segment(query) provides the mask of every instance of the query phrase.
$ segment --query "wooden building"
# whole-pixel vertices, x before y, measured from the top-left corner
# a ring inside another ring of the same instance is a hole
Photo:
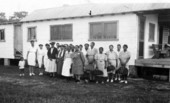
[[[18,23],[10,24],[12,23],[0,24],[0,47],[3,48],[0,52],[0,58],[5,58],[6,61],[9,61],[6,59],[12,59],[16,58],[18,54],[22,53],[23,56],[26,57],[27,49],[29,47],[30,43],[29,44],[30,39],[34,39],[37,41],[36,44],[43,43],[48,43],[52,41],[58,42],[61,44],[69,43],[76,44],[80,44],[89,43],[93,40],[96,44],[96,47],[104,47],[104,53],[109,49],[108,45],[113,44],[116,50],[117,43],[122,45],[126,44],[128,45],[128,49],[131,53],[130,65],[135,66],[135,60],[147,58],[151,58],[154,54],[152,48],[151,49],[152,44],[163,44],[168,43],[168,39],[170,30],[170,4],[166,3],[149,3],[147,4],[86,4],[82,5],[66,6],[54,8],[43,9],[37,10],[33,12]]]

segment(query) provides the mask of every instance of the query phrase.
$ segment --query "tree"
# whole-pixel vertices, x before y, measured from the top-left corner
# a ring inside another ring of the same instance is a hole
[[[8,20],[7,21],[6,16],[4,12],[0,12],[0,23],[7,22]]]
[[[9,21],[13,22],[14,21],[20,21],[20,20],[28,15],[28,12],[24,11],[19,11],[21,12],[14,12],[13,17],[12,15],[9,19]]]

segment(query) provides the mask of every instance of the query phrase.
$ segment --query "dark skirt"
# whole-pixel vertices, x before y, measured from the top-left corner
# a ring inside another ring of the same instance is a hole
[[[60,75],[62,74],[63,60],[63,59],[58,59],[57,64],[57,74]]]

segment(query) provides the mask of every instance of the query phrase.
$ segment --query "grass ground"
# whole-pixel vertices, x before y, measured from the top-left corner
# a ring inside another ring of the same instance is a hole
[[[100,84],[88,83],[90,84],[77,84],[73,81],[68,81],[64,79],[55,78],[51,78],[47,76],[41,76],[35,75],[37,76],[29,77],[28,75],[28,71],[26,68],[26,76],[24,77],[19,77],[18,72],[18,68],[16,67],[6,67],[0,66],[0,103],[170,103],[170,83],[157,81],[153,81],[136,78],[136,79],[129,78],[129,83],[127,84],[112,83]],[[35,72],[38,74],[37,71]]]

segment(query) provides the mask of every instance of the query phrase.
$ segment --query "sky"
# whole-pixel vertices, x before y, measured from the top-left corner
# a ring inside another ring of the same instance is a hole
[[[46,8],[59,7],[65,5],[76,5],[80,4],[95,3],[154,3],[152,2],[157,3],[157,2],[162,3],[170,3],[170,0],[0,0],[0,12],[4,12],[6,13],[6,17],[12,16],[14,12],[19,11],[26,11],[30,13],[37,9],[42,9]]]

